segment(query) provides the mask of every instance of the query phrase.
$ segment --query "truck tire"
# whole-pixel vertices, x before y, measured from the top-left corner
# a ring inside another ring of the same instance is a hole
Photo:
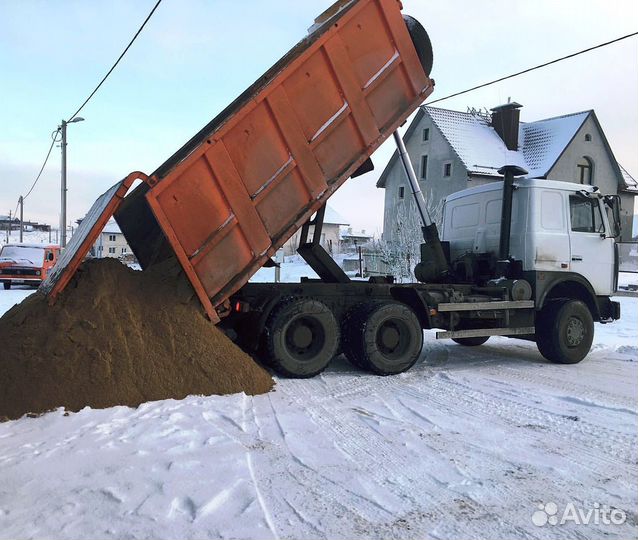
[[[483,344],[489,340],[489,336],[485,336],[481,337],[454,338],[451,340],[460,345],[465,346],[479,346]]]
[[[3,282],[3,286],[4,290],[10,290],[11,288],[11,282]]]
[[[574,364],[584,359],[590,350],[594,333],[594,325],[592,315],[585,303],[578,300],[557,300],[549,303],[537,316],[536,331],[536,342],[540,353],[547,359],[555,363]]]
[[[265,328],[264,341],[265,352],[268,358],[267,363],[284,376],[296,378],[307,378],[315,376],[325,369],[338,350],[340,334],[338,324],[331,310],[320,301],[300,298],[292,298],[280,302],[273,310],[268,318]]]
[[[358,309],[349,322],[344,343],[344,352],[353,364],[366,370],[381,375],[389,375],[401,373],[412,367],[419,357],[423,342],[423,332],[416,314],[406,305],[397,302],[368,303]]]

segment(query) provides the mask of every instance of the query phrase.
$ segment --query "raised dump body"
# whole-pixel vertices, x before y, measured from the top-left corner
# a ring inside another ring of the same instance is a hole
[[[351,176],[362,167],[382,142],[395,131],[433,90],[433,82],[429,79],[432,57],[428,36],[418,22],[402,15],[399,0],[354,0],[337,2],[317,20],[306,37],[150,176],[135,172],[99,198],[67,248],[57,271],[42,287],[53,298],[63,289],[112,212],[143,269],[172,256],[177,257],[211,319],[216,321],[230,295],[237,291],[326,201]],[[145,181],[124,199],[124,194],[136,177]]]

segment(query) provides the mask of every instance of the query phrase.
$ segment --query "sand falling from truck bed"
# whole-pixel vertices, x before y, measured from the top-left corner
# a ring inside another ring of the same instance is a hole
[[[206,319],[190,285],[174,263],[166,263],[145,272],[136,272],[111,258],[85,262],[71,282],[52,307],[41,293],[33,294],[0,318],[0,418],[15,419],[27,413],[38,413],[62,406],[74,412],[84,407],[103,408],[118,405],[136,406],[143,402],[171,398],[180,399],[192,394],[210,395],[243,392],[252,395],[268,392],[274,386],[270,375],[234,344],[218,329]]]

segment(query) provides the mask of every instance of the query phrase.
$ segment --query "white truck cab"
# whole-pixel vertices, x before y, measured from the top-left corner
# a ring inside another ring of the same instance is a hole
[[[518,179],[514,185],[510,242],[510,250],[512,258],[522,261],[523,272],[536,272],[537,277],[543,277],[549,273],[572,274],[582,277],[589,285],[595,296],[609,296],[615,292],[617,281],[617,268],[614,239],[619,233],[608,204],[595,187],[557,181],[538,179]],[[449,242],[452,261],[469,252],[498,254],[503,190],[500,181],[451,194],[445,201],[441,239]]]
[[[541,179],[517,179],[511,184],[511,206],[503,209],[504,183],[497,182],[472,188],[451,195],[445,200],[441,238],[449,251],[451,273],[462,281],[496,287],[509,283],[513,290],[517,283],[523,283],[522,291],[533,310],[531,333],[523,338],[534,340],[543,356],[551,361],[563,363],[578,363],[587,355],[593,342],[594,322],[608,323],[620,318],[620,304],[610,299],[617,287],[618,259],[615,239],[620,236],[618,195],[601,195],[596,187]],[[447,332],[452,337],[461,335],[484,336],[491,335],[481,329],[471,332]],[[468,345],[481,344],[487,337],[466,339]],[[506,217],[511,209],[508,239]]]

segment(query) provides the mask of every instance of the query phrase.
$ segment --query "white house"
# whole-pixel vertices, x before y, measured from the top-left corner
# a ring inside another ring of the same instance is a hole
[[[405,134],[404,139],[431,213],[435,219],[439,217],[444,198],[452,193],[477,185],[501,180],[497,170],[505,164],[518,164],[529,172],[527,178],[539,178],[595,185],[605,194],[617,194],[621,197],[622,241],[631,240],[635,197],[638,193],[638,183],[616,160],[594,111],[590,110],[531,122],[519,122],[521,104],[509,103],[484,112],[474,111],[462,112],[427,106],[421,107]],[[385,188],[384,239],[392,243],[403,232],[400,227],[413,228],[418,236],[418,224],[407,180],[395,152],[379,179],[376,187]]]
[[[349,225],[348,221],[327,204],[324,218],[324,222],[321,235],[320,243],[323,248],[331,254],[336,254],[340,252],[340,227]],[[299,239],[301,232],[299,229],[283,246],[284,251],[284,255],[294,255],[299,245]],[[309,231],[309,240],[313,238],[314,230],[314,226],[310,226]]]
[[[91,255],[97,258],[111,257],[112,258],[126,258],[134,256],[122,232],[117,224],[114,220],[110,220],[106,225],[91,249]]]

